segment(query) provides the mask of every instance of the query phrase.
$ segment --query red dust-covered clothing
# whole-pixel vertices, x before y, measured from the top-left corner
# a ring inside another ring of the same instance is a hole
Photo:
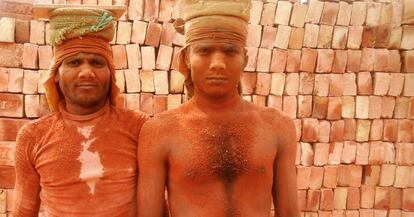
[[[145,114],[116,108],[108,104],[104,108],[93,114],[80,116],[69,114],[61,106],[59,111],[33,121],[26,125],[19,131],[16,144],[16,177],[14,217],[21,217],[37,216],[41,200],[45,216],[58,217],[73,216],[80,217],[84,216],[105,217],[124,217],[135,216],[137,165],[137,145],[139,132],[144,122],[148,119]]]

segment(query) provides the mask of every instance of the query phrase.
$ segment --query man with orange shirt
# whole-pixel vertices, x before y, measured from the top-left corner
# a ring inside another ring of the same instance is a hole
[[[179,69],[184,75],[186,88],[191,99],[178,108],[159,115],[145,123],[142,129],[138,154],[139,166],[137,209],[139,217],[162,217],[165,187],[168,192],[168,199],[171,215],[175,217],[269,217],[272,199],[277,217],[299,217],[299,212],[297,207],[295,166],[296,146],[295,126],[291,118],[277,110],[258,106],[243,100],[238,91],[241,75],[246,63],[246,52],[247,24],[249,20],[250,0],[184,0],[184,20],[176,20],[177,30],[183,30],[185,34],[186,46],[180,53]]]
[[[45,82],[46,96],[52,113],[26,124],[19,132],[16,143],[16,175],[15,196],[13,217],[29,217],[38,215],[40,203],[42,202],[44,215],[51,217],[63,217],[68,216],[121,217],[136,216],[135,204],[136,198],[136,182],[137,174],[136,161],[138,136],[142,125],[148,119],[145,114],[118,108],[116,104],[119,90],[115,84],[115,72],[110,43],[114,35],[113,14],[108,10],[87,8],[57,8],[50,13],[51,35],[51,42],[54,47],[54,61],[51,67],[49,79]]]

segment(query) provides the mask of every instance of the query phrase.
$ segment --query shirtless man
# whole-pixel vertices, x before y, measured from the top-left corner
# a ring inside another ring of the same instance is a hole
[[[115,84],[115,72],[110,43],[114,34],[113,18],[110,11],[82,8],[73,9],[67,8],[60,8],[51,12],[51,42],[55,46],[54,61],[50,71],[50,76],[45,84],[47,100],[52,113],[27,124],[19,131],[16,144],[16,175],[15,196],[13,217],[27,217],[38,216],[40,203],[42,202],[45,216],[52,217],[74,216],[79,217],[136,217],[136,158],[138,137],[141,127],[148,117],[144,114],[117,108],[116,103],[119,90]]]
[[[138,198],[137,208],[139,217],[162,217],[164,191],[166,187],[171,215],[175,217],[269,217],[272,197],[277,217],[298,217],[299,213],[297,208],[295,164],[296,144],[294,123],[290,118],[278,110],[258,106],[243,100],[238,91],[238,86],[246,61],[245,47],[250,4],[249,0],[230,1],[206,0],[186,0],[184,10],[186,45],[180,56],[180,70],[186,77],[186,87],[191,99],[178,108],[159,115],[145,123],[141,132],[138,154],[139,165]]]

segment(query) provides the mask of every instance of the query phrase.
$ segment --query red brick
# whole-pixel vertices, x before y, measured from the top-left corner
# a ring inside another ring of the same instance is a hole
[[[271,59],[272,51],[268,49],[260,48],[259,49],[257,60],[257,67],[256,71],[261,72],[269,72],[271,61]],[[300,61],[300,57],[299,55],[299,59]]]
[[[408,211],[413,212],[414,210],[414,188],[411,188],[407,189],[403,189],[403,200],[402,198],[403,203],[402,204],[402,208],[404,211]]]
[[[332,213],[332,217],[346,217],[345,214],[345,210],[333,210]]]
[[[158,23],[154,22],[149,22],[146,35],[145,42],[144,44],[150,46],[154,47],[158,47],[160,41],[162,29],[162,25]]]
[[[263,2],[261,1],[252,1],[251,4],[250,14],[250,18],[249,23],[254,24],[259,24],[261,16],[262,16],[263,4]]]
[[[154,115],[154,95],[150,93],[141,93],[140,100],[140,110],[143,112],[147,113],[149,115]]]
[[[270,92],[271,94],[280,96],[283,95],[285,84],[285,80],[286,74],[282,73],[272,73],[271,83],[271,87]]]
[[[360,190],[361,190],[361,208],[372,208],[374,207],[375,195],[375,186],[371,186],[363,185]]]
[[[371,126],[371,121],[369,120],[357,120],[356,131],[356,141],[361,142],[368,141],[369,139],[370,130]]]
[[[410,74],[405,74],[405,79],[403,93],[404,96],[414,96],[414,72],[413,74],[409,73]]]
[[[346,96],[353,96],[357,95],[357,90],[356,75],[353,73],[346,73],[342,75],[343,81],[343,92],[342,94]]]
[[[248,60],[247,58],[247,63],[244,69],[245,71],[252,72],[256,70],[257,62],[258,48],[254,47],[247,47],[247,54]]]
[[[289,24],[289,20],[291,16],[292,5],[293,4],[287,1],[279,1],[277,5],[276,13],[275,18],[275,24],[282,25],[287,25]]]
[[[319,124],[317,119],[304,118],[302,121],[303,121],[302,126],[302,141],[307,142],[316,142],[318,139],[318,124]]]
[[[335,143],[330,143],[330,146],[328,160],[329,164],[340,164],[341,160],[341,157],[343,149],[343,143],[341,142],[333,142]]]
[[[286,74],[286,80],[284,94],[287,95],[298,95],[299,85],[299,73],[290,73]]]
[[[398,134],[397,141],[400,142],[412,142],[412,137],[411,133],[413,128],[413,124],[411,120],[399,120],[398,123]]]
[[[339,4],[334,2],[325,2],[323,10],[322,15],[320,22],[320,24],[328,25],[332,26],[335,25],[339,8]]]
[[[311,116],[312,112],[312,96],[308,95],[299,95],[298,98],[298,117],[305,118],[307,118]]]
[[[361,45],[362,40],[363,30],[364,30],[362,26],[349,26],[348,29],[348,33],[347,48],[352,49],[359,49]]]
[[[370,72],[361,72],[357,74],[358,76],[357,80],[358,82],[358,95],[372,95],[373,90],[372,77]]]
[[[371,186],[375,186],[378,184],[380,175],[380,166],[375,165],[368,165],[364,167],[364,177],[363,184],[366,185]],[[367,207],[365,208],[369,208],[371,207]]]
[[[261,40],[262,26],[260,25],[249,24],[248,27],[248,33],[246,45],[248,47],[259,47]]]
[[[296,2],[295,4],[294,2],[292,14],[290,22],[290,26],[298,27],[300,28],[304,27],[305,20],[308,9],[308,5],[299,3],[300,2]]]
[[[151,21],[157,19],[159,16],[159,6],[160,0],[156,0],[152,1],[145,1],[144,8],[144,20],[147,21]]]
[[[325,166],[324,169],[324,177],[323,186],[329,188],[334,188],[337,186],[338,170],[338,166]]]
[[[118,21],[117,33],[116,40],[116,44],[123,44],[125,45],[130,43],[132,27],[132,23],[123,21]]]
[[[378,95],[383,96],[387,94],[389,90],[390,82],[390,74],[386,73],[375,73],[374,76],[374,84],[373,82],[374,88],[374,95]]]
[[[24,119],[16,119],[4,118],[0,118],[0,141],[14,141],[16,140],[16,136],[18,131],[28,120]],[[21,97],[22,98],[23,98],[22,94]]]
[[[288,50],[287,59],[286,72],[290,72],[295,73],[299,72],[300,65],[301,59],[301,51],[299,50]],[[270,62],[270,57],[269,60]]]
[[[371,128],[370,140],[375,141],[382,140],[383,130],[383,120],[379,119],[374,119],[372,123]]]
[[[183,47],[185,44],[185,39],[184,35],[180,34],[181,33],[176,32],[173,39],[173,45],[175,45]]]
[[[399,119],[407,118],[408,114],[409,104],[409,100],[411,100],[407,97],[397,97],[396,100],[396,104],[394,114],[394,118]]]
[[[36,118],[40,116],[40,102],[39,95],[25,95],[24,99],[25,109],[25,116],[29,118]]]
[[[388,142],[383,142],[384,150],[383,163],[395,163],[395,150],[394,143]]]
[[[389,188],[381,187],[376,187],[375,199],[375,203],[374,208],[379,209],[389,209],[390,199],[390,193],[388,189]]]
[[[255,86],[256,86],[255,93],[259,95],[263,95],[265,96],[269,95],[270,91],[271,83],[271,74],[267,73],[257,73],[257,82]]]
[[[348,167],[349,174],[348,181],[348,185],[352,187],[360,187],[361,185],[362,177],[363,173],[362,166],[353,165],[349,165]]]
[[[329,142],[330,130],[330,122],[325,120],[321,120],[319,123],[318,132],[318,141],[321,142]]]
[[[274,46],[274,47],[282,49],[287,49],[288,47],[290,37],[291,33],[292,27],[288,26],[280,25],[279,24]]]
[[[357,146],[357,143],[353,141],[345,141],[344,143],[344,147],[342,153],[341,162],[347,164],[353,163],[355,162]]]
[[[16,19],[15,24],[15,39],[16,43],[26,43],[30,42],[30,22],[27,20],[22,20]]]
[[[308,189],[309,187],[311,171],[311,167],[297,166],[296,172],[297,174],[297,189]]]
[[[390,192],[390,208],[393,209],[401,209],[402,205],[402,189],[396,188],[388,188]]]
[[[363,119],[367,119],[369,116],[369,96],[357,96],[356,99],[356,110],[355,117],[358,118]]]
[[[341,118],[342,110],[342,101],[340,97],[329,97],[328,107],[327,118],[329,120],[338,120]]]
[[[314,71],[318,72],[325,73],[331,72],[334,56],[334,51],[330,49],[319,49],[318,52],[318,56],[316,70]]]
[[[273,26],[274,22],[274,19],[276,11],[276,4],[274,3],[265,3],[263,6],[263,11],[261,17],[260,24],[264,26]],[[252,24],[256,24],[258,23],[254,23]]]
[[[320,189],[322,185],[324,170],[324,168],[322,167],[311,167],[310,185],[309,183],[310,190],[311,189]]]
[[[332,42],[333,38],[334,28],[333,26],[321,25],[319,30],[318,43],[318,48],[332,48]]]
[[[290,36],[289,45],[287,46],[291,49],[301,49],[303,46],[304,32],[304,28],[292,28]]]
[[[320,209],[323,210],[333,210],[334,208],[334,194],[332,189],[330,189],[324,188],[320,190],[321,192],[321,196]]]
[[[407,72],[409,73],[414,72],[414,62],[413,64],[414,58],[414,51],[406,51],[402,53],[403,59],[403,66],[402,70],[403,72]]]
[[[257,73],[242,73],[241,81],[242,89],[242,93],[245,94],[252,94],[254,93],[257,81]]]
[[[166,22],[165,21],[162,25],[162,29],[160,39],[160,44],[163,45],[171,47],[173,46],[173,42],[174,36],[176,32],[174,27],[172,23]]]
[[[384,159],[384,146],[383,142],[379,141],[375,142],[371,142],[370,147],[369,164],[373,165],[375,164],[377,165],[383,163]]]
[[[125,80],[124,71],[122,70],[116,70],[115,74],[116,84],[120,90],[121,93],[124,93],[125,91]]]
[[[141,87],[141,91],[144,92],[155,92],[154,76],[154,72],[151,70],[141,70],[140,73]]]
[[[112,51],[115,67],[115,69],[124,69],[128,68],[127,57],[126,48],[125,50],[125,45],[115,45],[113,46],[112,47]]]
[[[376,37],[375,46],[375,47],[380,48],[385,48],[388,46],[391,34],[391,26],[388,24],[384,24],[377,27],[377,29],[375,39]]]
[[[356,136],[356,120],[354,119],[345,119],[344,130],[344,140],[355,140]]]
[[[400,48],[406,50],[410,50],[414,49],[414,25],[403,25],[402,28],[402,35]]]
[[[306,197],[307,191],[305,190],[298,190],[297,193],[298,204],[298,208],[301,212],[302,211],[306,210]]]
[[[345,49],[346,47],[348,36],[348,27],[339,26],[335,26],[334,29],[332,41],[332,48],[337,49]]]
[[[351,22],[350,20],[351,25],[362,25],[365,23],[366,15],[366,2],[353,2],[352,7]]]
[[[366,25],[371,26],[376,26],[379,24],[381,11],[381,3],[372,2],[368,2],[367,5],[367,12],[366,21]]]
[[[37,72],[37,71],[28,70],[24,70],[23,89],[23,93],[28,94],[35,94],[37,93],[38,81],[39,75]]]
[[[128,66],[129,69],[136,69],[141,68],[141,56],[140,49],[138,44],[127,44],[126,47],[127,56]]]
[[[316,49],[304,48],[302,50],[302,56],[301,60],[300,71],[310,72],[314,72],[317,58],[317,54],[318,54]]]
[[[146,70],[155,69],[155,51],[154,47],[147,46],[143,46],[142,48],[141,46],[142,62],[141,60],[142,65],[142,69]]]
[[[167,110],[167,96],[165,95],[155,95],[154,98],[154,114],[158,114]]]
[[[387,96],[382,98],[382,118],[391,118],[393,117],[393,113],[395,106],[395,98],[393,97],[387,97]]]
[[[349,212],[352,210],[356,210],[360,208],[360,189],[358,188],[351,188],[353,187],[346,189],[348,190],[347,199],[347,209],[352,209],[346,211]],[[358,217],[359,215],[358,211],[353,211],[356,212],[356,216],[355,214],[354,216]],[[348,216],[349,214],[345,215]]]
[[[305,22],[308,23],[318,24],[321,18],[322,13],[324,6],[324,2],[320,1],[310,1],[308,11],[306,15],[306,17]]]
[[[170,68],[173,51],[173,49],[174,48],[163,45],[160,45],[158,52],[158,55],[155,67],[157,68],[155,69],[165,70],[169,70]]]
[[[175,6],[176,3],[174,1],[162,0],[160,1],[159,16],[159,21],[166,22],[170,21],[174,12],[175,9],[178,9]]]
[[[389,51],[386,49],[376,49],[375,52],[374,70],[375,71],[385,72],[386,71],[388,67]]]
[[[328,104],[328,97],[321,97],[315,96],[313,100],[313,108],[312,117],[314,118],[321,119],[325,119],[327,114]]]
[[[9,117],[23,117],[23,95],[19,94],[1,93],[0,94],[0,116]]]
[[[336,50],[335,53],[332,69],[332,72],[335,73],[344,73],[346,68],[347,60],[347,51],[345,50]]]
[[[347,192],[347,188],[346,188],[338,187],[340,188],[335,188],[334,193],[334,208],[337,209],[346,209],[346,204]]]
[[[283,73],[285,70],[287,58],[287,51],[278,49],[273,49],[272,55],[272,59],[270,68],[270,72],[281,73]]]
[[[43,21],[31,20],[30,29],[30,43],[41,45],[45,44],[45,22]]]
[[[25,43],[22,57],[22,64],[23,68],[32,69],[37,69],[38,67],[38,45],[27,43]]]
[[[183,93],[184,87],[184,77],[180,72],[173,70],[170,73],[170,81],[169,85],[170,89],[169,92],[172,93]],[[243,84],[242,87],[244,86]]]
[[[368,117],[369,119],[373,119],[380,118],[381,116],[381,112],[382,112],[381,108],[382,104],[382,98],[378,96],[369,96],[369,110]]]
[[[366,143],[357,143],[356,157],[355,162],[358,165],[364,165],[368,164],[368,161],[370,149],[370,144],[365,142]]]
[[[9,77],[8,88],[7,86],[8,91],[14,93],[18,93],[22,92],[23,88],[23,69],[14,68],[10,68],[9,71]]]
[[[148,23],[142,21],[136,20],[134,20],[133,23],[131,37],[131,43],[142,44],[140,45],[144,44],[145,38],[146,38],[146,34]],[[140,1],[142,0],[138,0]]]
[[[414,119],[414,98],[411,98],[409,102],[408,116],[408,118],[413,119]]]
[[[403,165],[407,166],[408,165],[412,165],[414,162],[414,147],[413,143],[396,143],[396,163],[399,165]]]
[[[400,73],[391,73],[390,75],[389,82],[389,86],[388,95],[393,96],[398,96],[402,93],[404,82],[404,74]]]
[[[310,73],[305,72],[301,73],[300,74],[299,92],[299,94],[312,94],[313,90],[313,88],[315,77],[314,73]]]
[[[403,30],[401,26],[396,26],[391,29],[389,41],[387,48],[390,49],[400,49],[402,34],[403,34]]]
[[[0,37],[0,42],[13,43],[15,42],[15,28],[16,22],[15,24],[15,19],[10,17],[1,17],[0,20],[0,27],[2,30],[2,34]]]
[[[401,217],[402,216],[401,211],[402,210],[392,209],[389,211],[389,216],[387,217]]]
[[[128,15],[129,20],[141,20],[143,17],[143,5],[144,1],[142,0],[130,0],[128,5],[129,5],[127,13]]]
[[[340,1],[339,4],[339,8],[337,20],[336,25],[347,26],[349,25],[351,17],[352,8],[352,4],[348,4],[347,2]]]
[[[44,46],[39,46],[38,49],[39,67],[39,69],[49,69],[53,56],[53,54],[52,47],[48,45]]]
[[[342,120],[337,120],[339,121],[335,121],[331,122],[332,127],[331,128],[330,138],[330,142],[338,142],[343,140],[344,132],[344,121]]]
[[[393,13],[392,9],[392,4],[383,4],[381,9],[380,20],[379,24],[382,25],[387,24],[391,24],[392,14]]]
[[[346,71],[349,72],[358,72],[360,71],[361,59],[362,55],[362,51],[360,50],[347,50],[348,54],[347,63],[347,67]]]
[[[394,187],[401,188],[407,188],[408,185],[410,180],[409,181],[411,169],[410,166],[397,166],[396,171],[396,176],[395,178]]]
[[[130,110],[139,111],[140,109],[140,94],[126,94],[126,108]]]
[[[265,26],[263,30],[262,38],[261,42],[260,47],[270,49],[272,49],[274,45],[277,33],[277,28],[270,26]]]
[[[343,95],[344,83],[343,74],[332,74],[331,73],[330,78],[329,95],[332,96],[341,96]]]
[[[129,70],[124,70],[124,74],[126,83],[126,91],[129,93],[137,93],[141,91],[140,82],[139,72],[138,69],[127,69]]]
[[[314,165],[318,166],[322,166],[327,164],[328,162],[329,148],[329,144],[327,143],[315,143],[314,146]]]
[[[167,104],[168,102],[167,107],[168,111],[169,110],[177,108],[181,104],[182,100],[182,96],[179,94],[170,94],[168,95]]]
[[[398,131],[398,121],[396,120],[391,119],[388,119],[384,120],[384,131],[383,140],[385,141],[389,141],[393,142],[397,141]]]
[[[308,190],[307,196],[306,209],[308,211],[317,211],[319,208],[320,194],[321,194],[320,190]]]
[[[392,186],[394,182],[395,175],[396,169],[396,165],[390,164],[382,164],[381,166],[381,170],[379,184],[381,186]]]
[[[319,30],[319,26],[314,24],[306,24],[305,27],[304,39],[303,46],[305,47],[312,48],[317,48]],[[314,2],[316,2],[315,0]]]
[[[293,119],[297,118],[296,117],[297,109],[297,100],[296,96],[284,96],[283,99],[283,112],[289,116]],[[266,96],[261,96],[259,97],[263,97],[263,101],[267,100],[266,99]],[[262,104],[265,105],[265,103]]]
[[[374,67],[375,57],[375,49],[371,48],[364,48],[362,51],[362,57],[361,62],[360,71],[373,71]]]
[[[296,133],[296,141],[299,142],[302,135],[301,134],[302,124],[301,119],[297,119],[293,120],[293,121],[295,125]],[[273,101],[277,101],[277,98],[281,98],[281,96],[275,96],[272,98],[276,99]],[[272,95],[269,95],[268,100],[269,103],[272,97]],[[298,150],[299,152],[299,147]]]
[[[8,71],[10,71],[6,68],[4,68],[0,67],[0,92],[7,92],[8,83],[9,79]]]

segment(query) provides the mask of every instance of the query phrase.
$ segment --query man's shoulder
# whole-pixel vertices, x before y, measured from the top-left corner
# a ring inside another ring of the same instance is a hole
[[[139,111],[122,108],[112,106],[111,108],[116,116],[117,120],[124,121],[138,121],[147,120],[149,117],[146,113]]]
[[[249,113],[251,113],[255,114],[258,120],[266,125],[275,129],[282,129],[286,127],[292,126],[293,122],[293,119],[288,115],[282,111],[276,108],[260,106],[252,103],[249,103],[248,110]]]
[[[34,136],[42,135],[45,131],[50,130],[51,127],[53,122],[58,118],[58,113],[54,112],[49,114],[48,114],[41,117],[37,119],[32,120],[26,123],[20,128],[19,133],[20,135],[33,137]]]

